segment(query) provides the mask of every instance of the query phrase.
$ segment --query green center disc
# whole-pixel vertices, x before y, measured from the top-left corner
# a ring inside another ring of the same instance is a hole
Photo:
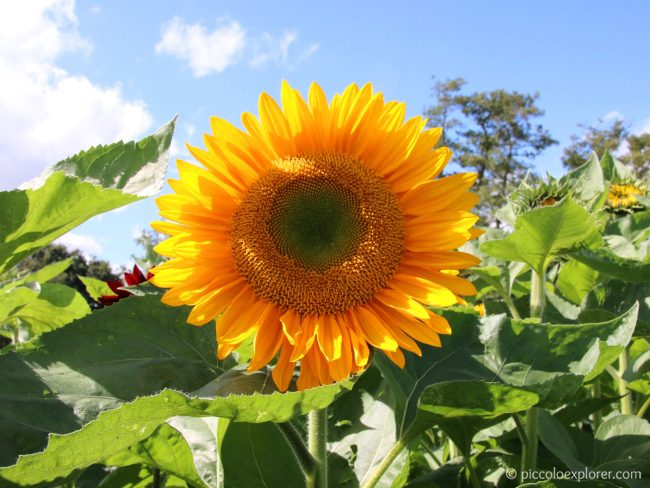
[[[273,201],[269,226],[269,232],[279,252],[293,259],[301,266],[316,271],[323,271],[330,267],[335,266],[353,257],[365,233],[367,226],[353,192],[328,179],[322,178],[305,178],[294,180],[279,191]]]

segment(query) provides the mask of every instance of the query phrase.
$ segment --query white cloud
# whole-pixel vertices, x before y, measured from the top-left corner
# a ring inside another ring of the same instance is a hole
[[[259,67],[271,63],[291,65],[290,51],[294,51],[298,38],[298,33],[292,30],[283,32],[280,36],[264,32],[252,36],[235,20],[222,18],[215,29],[210,31],[201,23],[188,23],[179,17],[175,17],[163,25],[161,39],[155,46],[156,53],[172,55],[187,64],[195,77],[201,77],[220,72],[242,60],[247,61],[251,67]],[[302,50],[295,58],[296,63],[303,61],[312,56],[319,49],[319,44],[313,43]]]
[[[598,120],[601,122],[613,122],[617,120],[625,120],[625,116],[620,112],[617,110],[612,110],[604,115]]]
[[[92,236],[83,234],[67,233],[54,241],[54,243],[63,245],[70,249],[78,249],[87,258],[95,257],[101,254],[103,247],[97,239]]]
[[[213,31],[208,31],[201,23],[191,24],[185,23],[182,19],[175,17],[163,26],[161,40],[155,47],[156,53],[169,54],[187,62],[195,77],[202,77],[215,72],[220,72],[238,61],[246,45],[246,33],[239,23],[235,21],[223,22]]]
[[[66,52],[76,52],[89,55],[93,49],[90,41],[81,37],[78,31],[74,0],[36,0],[28,2],[11,2],[4,6],[0,20],[0,64],[2,71],[0,78],[0,189],[9,189],[38,175],[46,166],[95,144],[112,142],[118,139],[133,139],[152,126],[152,118],[143,101],[126,101],[119,85],[106,87],[97,85],[84,76],[68,72],[56,65],[57,57]]]
[[[296,32],[285,32],[279,39],[268,33],[263,33],[256,42],[255,52],[250,62],[251,66],[256,67],[264,65],[271,61],[279,63],[286,63],[289,55],[289,49],[293,43],[297,40],[298,36]]]

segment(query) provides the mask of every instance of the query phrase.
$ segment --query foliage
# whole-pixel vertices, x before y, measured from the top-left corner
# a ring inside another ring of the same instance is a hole
[[[557,143],[541,125],[535,123],[535,119],[543,115],[543,111],[537,106],[538,94],[526,94],[501,90],[463,94],[462,89],[466,83],[463,79],[458,78],[436,83],[434,88],[436,103],[426,111],[430,125],[442,127],[445,135],[444,144],[452,148],[457,162],[462,166],[476,171],[478,175],[477,186],[480,199],[478,210],[484,221],[492,221],[495,210],[502,206],[509,188],[518,185],[529,169],[531,160],[548,147]]]
[[[155,192],[162,180],[173,124],[145,143],[102,146],[52,167],[40,188],[0,194],[8,205],[34,204],[36,208],[16,214],[0,210],[1,237],[0,254],[5,275],[0,290],[0,331],[17,343],[0,351],[0,486],[265,488],[314,486],[321,468],[305,441],[305,415],[325,411],[328,487],[512,487],[524,482],[534,469],[608,473],[627,472],[650,477],[650,298],[649,211],[643,202],[625,215],[606,211],[607,188],[630,170],[608,154],[590,159],[558,180],[526,179],[497,214],[510,230],[492,229],[464,249],[482,258],[481,265],[467,271],[487,312],[482,318],[470,304],[437,311],[451,323],[453,332],[439,348],[423,346],[421,356],[406,352],[403,369],[376,351],[371,365],[358,378],[303,391],[276,392],[269,370],[246,372],[252,344],[243,344],[232,359],[217,361],[214,323],[199,328],[186,325],[187,309],[162,304],[160,292],[148,283],[128,288],[134,295],[92,313],[78,291],[60,282],[76,273],[93,299],[106,293],[107,285],[78,263],[77,255],[46,244],[91,215]],[[533,111],[534,98],[518,94],[506,103],[509,93],[477,94],[464,115],[473,118],[483,104]],[[642,487],[646,480],[614,479],[580,486]],[[438,99],[459,100],[462,81],[439,87]],[[151,262],[156,235],[144,233],[140,240],[146,253],[142,261]],[[439,107],[431,113],[453,127],[455,114]],[[82,193],[89,198],[87,206],[72,204],[62,187],[78,196]],[[518,486],[570,486],[560,479]],[[56,226],[49,227],[43,215],[56,214]],[[541,133],[515,117],[537,135]],[[498,171],[486,163],[485,172]]]
[[[629,125],[622,119],[616,118],[608,126],[599,121],[599,126],[587,126],[578,124],[584,133],[579,136],[575,135],[571,137],[572,143],[563,150],[562,161],[565,167],[571,169],[581,166],[591,153],[602,154],[608,151],[612,153],[621,152],[620,158],[623,163],[627,165],[638,178],[647,179],[650,175],[650,133],[632,134],[629,129]]]
[[[96,303],[88,293],[80,277],[88,277],[103,281],[116,280],[118,276],[114,274],[108,261],[97,259],[93,257],[87,259],[78,249],[70,250],[60,244],[49,244],[20,262],[8,275],[20,276],[35,272],[49,264],[71,259],[69,266],[60,274],[52,278],[51,282],[65,285],[75,289],[84,296],[92,308]]]

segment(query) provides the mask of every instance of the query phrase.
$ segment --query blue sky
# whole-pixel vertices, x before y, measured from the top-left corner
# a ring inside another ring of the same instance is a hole
[[[505,89],[540,93],[539,105],[547,112],[541,122],[561,144],[545,151],[536,161],[538,171],[561,174],[560,155],[580,123],[593,123],[614,113],[625,117],[635,131],[650,130],[650,103],[646,92],[650,83],[649,43],[647,31],[650,3],[643,1],[610,2],[602,1],[453,1],[367,2],[160,1],[156,2],[37,0],[26,6],[10,7],[0,24],[0,65],[7,79],[0,82],[0,189],[6,189],[39,174],[45,165],[94,143],[143,136],[179,113],[179,123],[174,145],[175,156],[185,158],[184,142],[200,146],[202,132],[208,129],[210,116],[215,114],[237,123],[242,111],[255,111],[259,93],[264,90],[277,97],[283,78],[304,93],[313,79],[319,82],[330,97],[351,82],[371,82],[390,99],[406,100],[410,115],[419,115],[431,102],[432,74],[439,79],[460,76],[468,81],[467,90]],[[74,230],[64,241],[117,264],[128,264],[130,254],[138,252],[132,236],[157,216],[155,204],[151,199],[97,218]]]

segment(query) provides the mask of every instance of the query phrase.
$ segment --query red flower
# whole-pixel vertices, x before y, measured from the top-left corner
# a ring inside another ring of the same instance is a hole
[[[109,306],[133,294],[121,287],[138,285],[147,281],[154,275],[148,272],[146,277],[137,265],[134,265],[132,273],[126,272],[124,274],[124,280],[110,280],[106,282],[109,287],[116,294],[112,295],[106,295],[99,297],[98,301],[105,306]]]

